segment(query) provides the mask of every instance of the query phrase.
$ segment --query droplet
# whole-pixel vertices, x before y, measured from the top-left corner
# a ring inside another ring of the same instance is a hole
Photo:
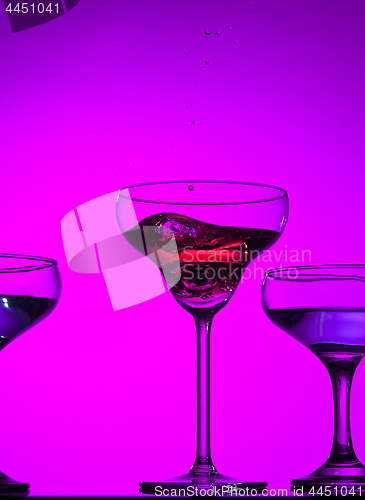
[[[128,165],[130,164],[129,162]]]
[[[218,30],[216,33],[217,35],[221,33],[219,32]]]
[[[193,191],[194,189],[193,185],[189,185],[188,188],[189,191]]]
[[[171,144],[174,145],[174,143]]]
[[[267,28],[270,30],[270,27]]]
[[[231,27],[228,27],[228,30],[231,30]]]
[[[184,54],[187,54],[187,51],[184,51]]]
[[[205,35],[210,35],[210,31],[205,31]]]
[[[206,65],[209,65],[209,62],[205,62]]]
[[[190,106],[193,106],[193,103],[191,103]]]
[[[237,41],[234,41],[234,44],[237,44]]]

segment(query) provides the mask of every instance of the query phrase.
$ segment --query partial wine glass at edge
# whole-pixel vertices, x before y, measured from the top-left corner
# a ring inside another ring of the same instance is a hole
[[[323,362],[329,373],[332,384],[334,403],[334,433],[332,449],[328,460],[310,475],[291,481],[294,488],[302,488],[305,493],[312,495],[330,494],[334,496],[343,496],[348,493],[354,496],[360,496],[365,493],[365,466],[358,460],[353,447],[350,429],[350,394],[352,379],[357,366],[365,354],[365,265],[345,265],[302,266],[290,268],[273,269],[266,272],[262,290],[262,304],[267,317],[276,325],[308,348]]]
[[[61,280],[56,260],[46,258],[22,255],[0,254],[0,351],[20,335],[34,326],[48,316],[54,309],[58,303],[61,291]],[[0,494],[25,496],[29,488],[29,484],[15,481],[0,472]]]

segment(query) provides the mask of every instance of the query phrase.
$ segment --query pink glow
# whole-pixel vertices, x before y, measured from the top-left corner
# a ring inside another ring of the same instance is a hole
[[[185,473],[193,463],[195,450],[195,337],[193,320],[168,293],[115,312],[102,274],[98,272],[94,244],[98,247],[100,263],[113,257],[100,241],[117,236],[117,226],[105,226],[103,234],[94,234],[93,220],[84,221],[82,207],[91,201],[128,185],[152,181],[203,178],[259,182],[281,186],[289,192],[290,210],[288,224],[275,249],[282,259],[260,264],[264,268],[285,263],[285,250],[310,250],[311,263],[364,263],[365,105],[365,31],[363,26],[365,3],[354,0],[328,2],[277,0],[178,2],[136,0],[132,2],[84,0],[66,15],[32,30],[12,34],[4,9],[0,15],[2,85],[0,251],[53,257],[58,260],[64,286],[59,305],[50,316],[1,352],[0,375],[2,380],[0,470],[14,478],[31,483],[32,494],[75,495],[138,494],[138,481],[166,478]],[[214,318],[212,336],[212,459],[220,472],[245,479],[269,481],[270,487],[288,487],[290,479],[312,472],[329,456],[333,416],[330,379],[318,358],[267,320],[260,304],[260,271],[241,285],[229,305]],[[365,462],[364,397],[365,361],[361,362],[354,378],[351,413],[354,447],[359,458]],[[85,247],[74,212],[77,207],[89,253],[83,273],[71,271],[67,262],[81,270],[75,256]],[[61,221],[72,233],[65,255],[60,227]]]

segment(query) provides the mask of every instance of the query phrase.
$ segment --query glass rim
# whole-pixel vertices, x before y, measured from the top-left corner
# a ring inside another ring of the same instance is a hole
[[[180,180],[178,181],[163,181],[132,185],[121,188],[118,192],[117,200],[121,197],[128,200],[145,203],[176,205],[186,205],[191,206],[196,205],[209,206],[232,205],[237,205],[259,203],[269,202],[279,200],[287,197],[287,192],[285,189],[275,186],[258,183],[244,182],[239,181],[205,180]],[[200,202],[168,202],[155,200],[139,199],[135,197],[131,197],[123,196],[122,191],[134,188],[154,185],[177,184],[189,184],[189,183],[220,184],[224,184],[241,185],[262,187],[282,192],[279,195],[264,199],[259,199],[250,201],[228,202],[214,202],[210,203],[206,202],[198,203]]]
[[[355,274],[347,274],[335,273],[335,269],[342,270],[361,270],[365,272],[365,264],[328,264],[326,265],[294,266],[288,267],[274,268],[270,269],[265,272],[265,279],[268,278],[284,281],[307,281],[330,280],[356,279],[365,280],[364,276],[360,276]],[[303,271],[313,271],[314,274],[302,272]],[[325,272],[333,269],[332,273]],[[293,276],[294,272],[296,276]]]
[[[0,274],[5,273],[24,272],[28,272],[43,269],[47,267],[57,266],[58,262],[54,259],[49,258],[45,257],[26,255],[18,254],[0,253]],[[2,258],[25,260],[36,261],[44,263],[36,265],[29,266],[21,266],[21,265],[14,267],[9,267],[3,268],[1,262]]]

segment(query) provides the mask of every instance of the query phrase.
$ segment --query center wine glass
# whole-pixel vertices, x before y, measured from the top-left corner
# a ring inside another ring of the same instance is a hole
[[[262,304],[266,314],[273,323],[310,349],[323,363],[328,370],[332,383],[334,402],[334,434],[332,450],[327,461],[314,472],[303,478],[292,480],[292,486],[312,495],[338,496],[353,495],[360,496],[365,493],[365,466],[357,459],[352,442],[350,428],[350,394],[352,379],[357,366],[365,354],[365,265],[349,265],[301,266],[290,268],[273,269],[266,272],[262,290]]]
[[[41,321],[51,313],[56,306],[61,292],[61,280],[56,261],[48,258],[8,254],[1,253],[0,258],[0,351],[20,335]],[[20,493],[29,491],[29,484],[17,482],[0,472],[0,495],[16,495],[25,496]]]
[[[130,186],[119,190],[117,202],[117,217],[120,228],[127,241],[142,254],[153,260],[160,269],[163,277],[177,302],[194,317],[197,331],[197,450],[196,459],[189,473],[166,481],[140,483],[142,494],[156,494],[163,490],[180,489],[191,492],[191,487],[207,490],[213,488],[221,494],[227,493],[233,487],[255,489],[259,492],[267,486],[266,482],[244,482],[217,473],[211,458],[210,443],[210,329],[214,315],[228,303],[241,279],[244,270],[252,260],[276,242],[284,229],[288,215],[288,198],[285,189],[264,185],[239,182],[204,181],[177,181]]]

